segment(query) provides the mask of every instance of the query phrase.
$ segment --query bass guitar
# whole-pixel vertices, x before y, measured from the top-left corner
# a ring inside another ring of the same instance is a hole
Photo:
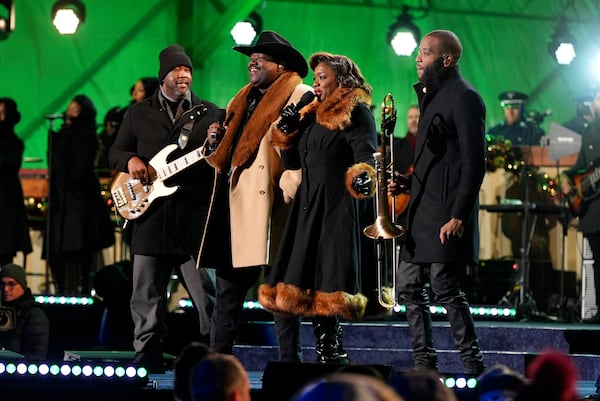
[[[598,184],[600,180],[600,167],[598,167],[585,173],[575,175],[573,178],[574,187],[572,191],[569,195],[569,206],[574,215],[580,215],[585,209],[585,205],[586,201],[590,200],[600,195],[600,187]]]
[[[152,202],[159,198],[169,196],[176,192],[180,188],[177,186],[166,186],[164,183],[165,180],[175,175],[204,158],[202,151],[202,147],[196,149],[182,156],[171,162],[167,162],[167,157],[179,147],[175,144],[170,144],[165,147],[152,158],[149,163],[156,171],[156,175],[150,183],[144,184],[139,180],[134,178],[128,173],[121,172],[115,176],[111,185],[111,193],[114,203],[116,209],[121,216],[128,220],[133,220],[142,216],[148,209]]]

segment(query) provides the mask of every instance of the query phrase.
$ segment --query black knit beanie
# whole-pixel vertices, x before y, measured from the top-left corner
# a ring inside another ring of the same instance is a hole
[[[176,44],[172,44],[160,52],[159,57],[160,66],[158,76],[160,82],[162,82],[167,74],[176,67],[181,66],[185,66],[193,70],[193,66],[191,60],[184,50],[181,46]]]

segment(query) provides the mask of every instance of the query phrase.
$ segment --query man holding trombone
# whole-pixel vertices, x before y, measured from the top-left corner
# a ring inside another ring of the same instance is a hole
[[[399,301],[406,305],[408,322],[411,332],[415,369],[438,369],[437,355],[433,344],[427,280],[435,301],[446,308],[453,334],[466,374],[481,374],[485,368],[468,301],[460,286],[460,275],[466,265],[478,259],[478,195],[485,172],[485,106],[477,91],[460,76],[457,63],[463,51],[460,41],[453,32],[438,30],[429,33],[422,39],[416,61],[419,82],[414,85],[418,97],[421,114],[414,159],[414,173],[388,185],[388,194],[395,194],[410,187],[411,197],[408,209],[405,244],[402,250],[396,285]]]

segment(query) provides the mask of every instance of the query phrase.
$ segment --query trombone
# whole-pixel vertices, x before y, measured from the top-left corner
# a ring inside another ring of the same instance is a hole
[[[393,172],[393,163],[394,157],[393,146],[393,132],[396,119],[396,111],[394,107],[394,99],[391,94],[387,94],[382,103],[382,121],[381,125],[382,145],[382,151],[373,154],[376,173],[376,194],[377,218],[373,224],[365,228],[363,232],[367,237],[376,241],[377,251],[377,290],[379,303],[384,307],[390,309],[396,305],[396,290],[397,238],[404,234],[405,229],[395,223],[395,200],[392,196],[392,208],[391,219],[388,203],[386,170]],[[385,263],[385,245],[384,241],[392,239],[391,288],[391,296],[384,297],[384,284],[390,278],[390,266]],[[389,140],[390,150],[390,162],[386,169],[384,162],[386,152],[385,143]]]

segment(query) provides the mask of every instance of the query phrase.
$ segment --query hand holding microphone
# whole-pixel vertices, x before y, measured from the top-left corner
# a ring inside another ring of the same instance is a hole
[[[299,111],[304,107],[312,102],[316,95],[312,92],[306,92],[299,101],[297,105],[292,103],[285,107],[282,111],[280,120],[277,126],[282,132],[288,135],[298,129],[300,117]]]

